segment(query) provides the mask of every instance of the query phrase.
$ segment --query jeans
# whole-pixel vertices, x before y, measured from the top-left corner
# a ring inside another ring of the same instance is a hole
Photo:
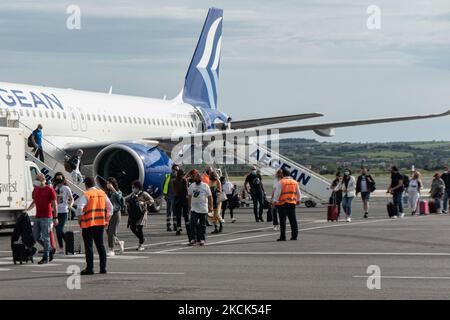
[[[130,228],[132,232],[139,240],[139,244],[142,245],[145,241],[145,240],[143,232],[143,225],[130,224]]]
[[[62,249],[64,245],[63,240],[64,242],[64,228],[68,218],[68,213],[58,213],[58,224],[56,227],[56,232],[58,244],[60,249]]]
[[[262,190],[256,191],[251,190],[251,195],[253,202],[253,207],[255,218],[256,221],[263,220],[264,200],[264,194]],[[258,203],[259,205],[259,210],[258,207]]]
[[[297,239],[298,235],[298,224],[295,211],[296,205],[292,204],[284,204],[282,205],[277,207],[280,223],[280,239],[286,240],[286,218],[288,218],[290,223],[291,229],[291,238],[293,239]]]
[[[435,203],[436,207],[437,213],[440,213],[441,211],[441,206],[442,208],[441,204],[442,198],[438,197],[433,199]]]
[[[82,235],[84,242],[85,249],[86,255],[86,265],[87,263],[86,269],[90,271],[94,271],[94,257],[93,244],[95,243],[99,256],[100,262],[100,271],[106,271],[106,266],[107,260],[106,251],[103,240],[104,226],[97,226],[93,227],[87,228],[82,229]]]
[[[174,196],[170,195],[169,195],[166,202],[167,207],[166,210],[166,222],[168,227],[170,227],[171,223],[171,219],[175,228],[176,224],[176,218],[173,212],[174,212]]]
[[[342,205],[344,212],[350,217],[352,213],[352,205],[353,197],[344,196],[343,198]]]
[[[51,218],[36,218],[34,222],[33,230],[33,234],[35,241],[42,245],[44,250],[43,251],[43,259],[48,260],[50,252],[51,247],[50,236],[50,232],[53,227],[53,223]]]
[[[115,245],[119,243],[119,240],[117,236],[117,230],[119,226],[121,218],[121,214],[119,210],[118,212],[113,213],[113,214],[110,219],[107,230],[108,241],[108,245],[109,249],[113,250]]]
[[[399,214],[403,214],[403,192],[398,192],[393,194],[393,203],[395,207],[396,205],[397,211]]]
[[[191,222],[190,220],[191,228],[191,232],[193,239],[193,240],[200,241],[205,240],[206,228],[206,223],[207,213],[198,213],[193,211],[191,214]]]
[[[443,206],[443,210],[447,212],[448,210],[450,195],[450,189],[447,189],[444,193]]]

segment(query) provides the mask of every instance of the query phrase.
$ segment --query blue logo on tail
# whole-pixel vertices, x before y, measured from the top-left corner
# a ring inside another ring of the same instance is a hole
[[[183,101],[192,105],[199,107],[213,109],[217,109],[217,89],[219,73],[222,33],[222,29],[223,9],[210,8],[205,22],[195,51],[185,79],[185,83],[183,91]]]

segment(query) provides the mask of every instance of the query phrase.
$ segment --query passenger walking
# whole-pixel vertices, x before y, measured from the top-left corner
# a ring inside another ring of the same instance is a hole
[[[123,195],[119,188],[117,180],[113,177],[107,179],[106,188],[107,186],[107,195],[111,202],[113,208],[111,217],[107,228],[108,244],[109,249],[107,255],[110,256],[115,256],[115,252],[114,249],[116,245],[120,247],[120,253],[123,254],[125,249],[124,248],[124,242],[119,239],[117,235],[117,231],[119,227],[121,219],[121,213],[124,209],[124,200]]]
[[[144,244],[145,240],[143,232],[143,229],[147,222],[148,214],[148,207],[154,203],[154,200],[147,192],[143,191],[143,187],[140,181],[137,180],[132,183],[132,193],[128,196],[125,199],[128,205],[128,214],[129,216],[127,225],[133,233],[139,240],[139,245],[136,251],[141,251],[145,250]]]
[[[74,168],[72,172],[71,173],[72,181],[77,185],[81,184],[83,181],[83,176],[81,173],[81,161],[83,154],[84,153],[82,149],[78,149],[76,154],[71,160],[71,161],[73,164]]]
[[[112,213],[113,209],[112,205],[105,192],[95,187],[95,180],[91,177],[86,177],[84,181],[86,190],[81,198],[77,201],[77,214],[79,223],[82,230],[82,235],[84,243],[86,260],[86,268],[81,273],[81,275],[94,275],[94,257],[93,244],[95,243],[96,248],[99,255],[100,265],[100,274],[107,274],[107,255],[104,243],[104,238],[105,226],[107,225]]]
[[[191,213],[191,220],[190,222],[192,230],[192,240],[190,241],[190,245],[194,245],[197,243],[202,246],[205,244],[206,230],[206,222],[208,213],[213,212],[213,201],[210,187],[206,183],[202,182],[202,176],[197,172],[194,177],[194,182],[189,186],[188,193],[188,208]]]
[[[272,205],[272,217],[273,227],[274,231],[278,231],[280,230],[278,217],[279,217],[278,211],[278,207],[276,205]],[[280,182],[283,178],[283,172],[280,168],[275,175],[275,179],[273,187],[272,196],[271,194],[272,201],[273,201],[277,187]]]
[[[35,208],[36,208],[36,213],[33,228],[33,234],[36,242],[37,242],[43,246],[43,257],[37,264],[46,264],[50,261],[52,261],[54,252],[51,247],[50,235],[53,225],[58,226],[58,207],[56,194],[55,190],[46,184],[45,176],[41,173],[39,173],[33,182],[35,187],[32,193],[32,202],[26,211],[28,212]]]
[[[174,200],[173,187],[173,183],[177,176],[177,173],[179,169],[179,165],[173,164],[171,173],[166,175],[166,179],[164,183],[163,193],[166,201],[166,220],[167,232],[172,232],[171,220],[173,224],[173,231],[177,231],[176,218],[174,212]]]
[[[368,219],[370,204],[369,206],[370,197],[371,193],[375,191],[376,187],[376,186],[375,182],[373,178],[369,173],[367,168],[362,168],[361,173],[357,180],[356,187],[356,194],[357,196],[360,192],[363,203],[364,213],[364,218]]]
[[[57,240],[59,248],[59,253],[64,255],[64,241],[65,237],[64,228],[69,216],[70,210],[74,204],[74,200],[71,189],[67,185],[67,181],[63,173],[57,172],[54,178],[54,189],[56,193],[58,208],[58,225],[56,226],[56,230]]]
[[[404,218],[404,214],[402,197],[404,189],[404,176],[400,173],[398,168],[395,166],[391,166],[391,182],[389,187],[386,193],[391,193],[393,196],[393,202],[397,215],[394,215],[393,218]]]
[[[423,185],[420,179],[420,172],[416,171],[413,174],[408,186],[407,191],[408,198],[410,209],[411,207],[411,214],[414,215],[416,214],[419,206],[421,189]]]
[[[223,227],[222,218],[220,214],[221,212],[221,201],[220,196],[222,192],[222,187],[217,173],[213,172],[210,177],[210,181],[209,185],[213,201],[213,215],[211,219],[214,226],[213,234],[221,233],[223,231]],[[219,223],[219,228],[217,227]]]
[[[286,241],[286,218],[288,218],[291,226],[291,240],[298,240],[298,224],[295,211],[296,205],[300,203],[301,195],[298,182],[291,177],[289,171],[285,167],[282,171],[282,178],[276,185],[272,201],[275,206],[277,206],[280,222],[280,238],[276,241]]]
[[[188,182],[182,169],[177,171],[177,176],[173,183],[174,203],[174,211],[176,218],[176,224],[177,226],[176,235],[180,235],[182,231],[181,224],[181,220],[183,216],[185,224],[186,231],[188,235],[189,243],[191,240],[191,235],[189,223],[188,198]]]
[[[43,134],[42,132],[43,128],[42,124],[39,124],[36,129],[32,132],[32,141],[34,145],[35,153],[35,157],[40,159],[39,160],[44,163],[43,144]]]
[[[441,178],[441,174],[438,172],[436,172],[433,177],[430,193],[431,197],[434,201],[436,206],[437,213],[442,213],[442,208],[441,201],[443,200],[445,189],[445,183]]]
[[[345,169],[344,174],[342,185],[342,189],[343,197],[342,204],[344,212],[346,215],[346,222],[351,222],[352,207],[352,203],[354,198],[356,195],[356,180],[352,174],[351,170],[349,168]]]
[[[447,214],[448,212],[449,203],[450,199],[450,176],[449,167],[447,166],[444,167],[444,172],[441,177],[445,184],[445,191],[443,201],[443,213]]]
[[[337,205],[338,211],[338,215],[340,214],[341,210],[341,205],[343,197],[342,188],[342,177],[340,172],[338,171],[335,176],[335,178],[332,182],[329,188],[333,191],[329,200],[329,204],[333,205]]]
[[[233,213],[234,207],[233,200],[234,194],[235,196],[236,189],[235,185],[228,180],[225,176],[223,176],[219,179],[222,185],[223,194],[224,193],[226,197],[226,200],[222,201],[222,217],[223,221],[225,221],[225,217],[226,209],[229,209],[230,213],[231,223],[234,223],[236,220]]]
[[[250,193],[253,201],[253,207],[255,219],[256,222],[264,222],[263,218],[264,202],[265,197],[264,196],[265,193],[261,175],[257,171],[256,166],[253,166],[250,174],[246,178],[244,185],[245,190]]]

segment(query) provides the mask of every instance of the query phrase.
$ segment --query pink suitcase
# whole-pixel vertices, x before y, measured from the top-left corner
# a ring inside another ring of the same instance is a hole
[[[427,215],[430,213],[429,208],[428,201],[421,200],[419,203],[419,206],[420,214]]]

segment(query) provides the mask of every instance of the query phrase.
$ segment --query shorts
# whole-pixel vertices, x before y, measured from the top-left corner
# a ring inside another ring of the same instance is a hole
[[[370,199],[370,192],[361,192],[361,197],[363,201],[369,201]]]

